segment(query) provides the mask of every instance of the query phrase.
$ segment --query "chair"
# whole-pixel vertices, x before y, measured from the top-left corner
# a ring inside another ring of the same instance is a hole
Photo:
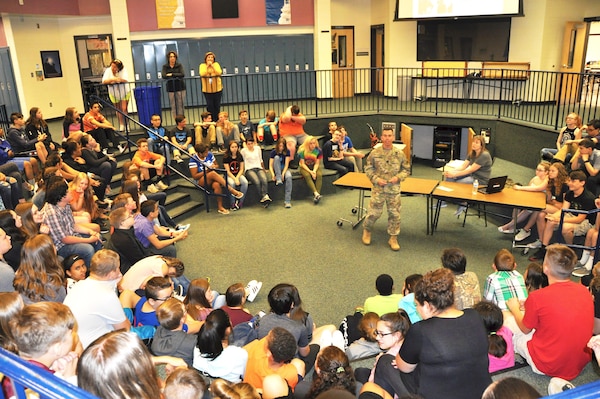
[[[594,250],[593,264],[597,263],[599,259],[600,239],[597,240],[595,246],[589,246],[578,244],[568,244],[564,243],[564,239],[560,233],[559,235],[561,243],[571,248],[577,249],[588,250]],[[583,214],[588,215],[595,214],[597,218],[599,212],[600,214],[600,209],[595,209],[590,211],[570,209],[563,209],[562,211],[558,228],[558,232],[561,233],[562,231],[564,220],[565,215],[569,213],[575,215]]]

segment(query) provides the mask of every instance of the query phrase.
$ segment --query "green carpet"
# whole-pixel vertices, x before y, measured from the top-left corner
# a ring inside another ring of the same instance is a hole
[[[453,215],[456,206],[450,205],[442,210],[438,231],[432,236],[426,236],[426,199],[418,196],[403,198],[401,232],[399,238],[401,250],[393,253],[387,245],[386,214],[375,224],[371,246],[364,246],[361,242],[362,227],[352,229],[348,223],[339,228],[336,223],[339,217],[352,218],[351,208],[357,204],[359,190],[337,189],[335,194],[324,196],[320,204],[315,206],[310,199],[293,201],[292,209],[283,209],[283,203],[273,203],[268,210],[254,204],[227,216],[202,210],[184,221],[192,224],[189,238],[178,245],[178,254],[186,264],[186,273],[190,278],[210,276],[212,287],[223,293],[230,284],[256,279],[263,282],[263,287],[255,302],[246,306],[254,313],[268,309],[267,294],[271,287],[280,282],[292,283],[298,287],[306,310],[310,312],[317,325],[330,324],[339,325],[342,318],[364,302],[365,298],[376,294],[375,279],[380,273],[387,273],[394,277],[397,293],[401,290],[404,278],[411,273],[423,273],[441,266],[440,261],[441,252],[447,247],[461,247],[468,257],[467,269],[477,274],[482,288],[486,277],[492,270],[493,257],[499,249],[511,247],[511,238],[498,232],[494,223],[490,219],[486,229],[483,218],[469,217],[465,227]],[[493,170],[493,176],[507,174],[515,181],[527,183],[535,171],[496,158]],[[529,367],[507,373],[523,379],[536,387],[542,394],[546,393],[549,377],[534,375]],[[427,165],[415,163],[412,176],[426,178],[439,178],[441,173]],[[598,379],[590,364],[574,382],[577,386]],[[519,251],[515,251],[519,271],[523,272],[529,262]],[[358,364],[370,366],[373,361],[367,360]]]

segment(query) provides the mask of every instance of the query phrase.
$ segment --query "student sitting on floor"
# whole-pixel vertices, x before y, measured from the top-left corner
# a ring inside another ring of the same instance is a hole
[[[515,259],[511,252],[506,249],[502,249],[496,253],[492,267],[495,272],[488,276],[484,288],[484,298],[489,301],[497,305],[503,311],[509,311],[505,301],[515,296],[519,301],[523,301],[527,298],[528,292],[522,275],[516,270],[517,266]]]
[[[377,313],[380,316],[386,313],[395,312],[398,310],[398,303],[402,298],[402,294],[394,294],[394,280],[389,274],[380,274],[376,280],[376,288],[379,294],[377,295],[366,299],[363,308],[364,313],[371,312]]]
[[[151,348],[152,353],[157,356],[174,356],[182,359],[190,366],[192,365],[194,349],[196,345],[197,337],[193,334],[187,334],[184,330],[186,319],[186,312],[185,307],[182,302],[174,298],[170,298],[161,304],[156,311],[156,316],[160,325],[158,327],[152,341]]]

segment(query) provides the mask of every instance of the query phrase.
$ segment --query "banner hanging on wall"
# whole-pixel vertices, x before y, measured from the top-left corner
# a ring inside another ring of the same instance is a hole
[[[156,4],[156,12],[158,29],[177,29],[186,27],[185,20],[185,13],[183,0],[155,0]]]
[[[290,0],[265,0],[266,4],[266,23],[269,25],[287,25],[291,24],[291,9]]]

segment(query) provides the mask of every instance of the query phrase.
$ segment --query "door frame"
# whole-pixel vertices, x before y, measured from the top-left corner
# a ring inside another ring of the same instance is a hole
[[[370,59],[371,73],[370,72],[371,80],[371,94],[377,94],[381,95],[384,93],[385,81],[385,75],[383,70],[378,70],[377,68],[385,68],[385,24],[379,24],[377,25],[372,25],[370,30],[371,34],[370,41],[371,39],[371,55]],[[382,32],[382,36],[380,50],[377,45],[377,34],[380,30]],[[381,59],[381,65],[378,65],[377,59]],[[378,48],[380,53],[377,52]]]
[[[355,90],[355,81],[354,77],[355,73],[355,48],[354,44],[355,28],[354,26],[331,26],[332,48],[332,74],[333,98],[353,97]],[[338,32],[351,31],[346,33],[352,35],[350,45],[345,51],[346,58],[345,67],[339,67],[336,61],[340,59],[339,53],[339,49],[337,45],[339,39]]]

